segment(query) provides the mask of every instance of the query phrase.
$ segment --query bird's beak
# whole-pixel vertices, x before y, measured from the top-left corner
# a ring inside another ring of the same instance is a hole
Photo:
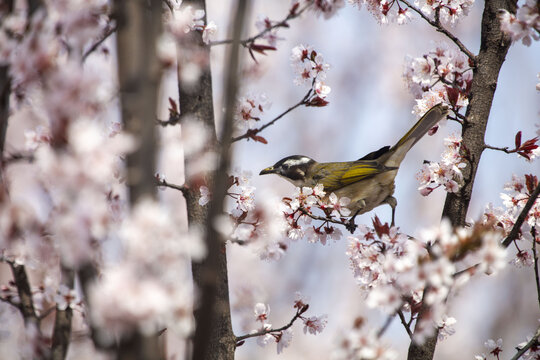
[[[269,166],[271,167],[268,167],[262,170],[259,174],[259,175],[263,175],[268,174],[276,173],[276,171],[273,166]]]

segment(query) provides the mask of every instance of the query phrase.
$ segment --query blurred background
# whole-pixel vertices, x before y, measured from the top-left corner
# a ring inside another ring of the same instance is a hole
[[[333,89],[327,99],[331,103],[323,108],[299,108],[259,134],[268,139],[268,144],[243,141],[234,144],[235,163],[240,169],[252,172],[257,197],[270,193],[289,197],[295,189],[288,182],[273,176],[259,177],[259,171],[288,155],[303,154],[320,161],[351,161],[385,145],[393,145],[416,121],[411,112],[415,102],[402,77],[406,56],[419,57],[431,50],[438,42],[451,43],[423,21],[417,18],[404,25],[381,25],[367,10],[347,5],[328,21],[310,12],[290,22],[290,28],[279,30],[278,51],[256,56],[259,64],[244,78],[240,96],[249,92],[265,93],[273,105],[264,115],[263,124],[303,98],[307,88],[293,84],[294,74],[289,60],[292,47],[299,44],[312,45],[331,66],[325,83]],[[252,330],[259,326],[253,321],[252,304],[263,301],[271,306],[270,323],[277,327],[286,324],[294,314],[292,306],[296,290],[310,298],[308,315],[328,314],[328,327],[319,335],[303,335],[301,323],[293,327],[294,337],[290,347],[284,350],[281,359],[328,359],[341,332],[348,330],[357,316],[367,317],[369,327],[380,328],[386,319],[386,315],[368,309],[356,284],[345,253],[348,241],[344,239],[323,246],[300,241],[293,243],[283,258],[276,262],[261,261],[251,249],[235,245],[228,246],[231,303],[239,308],[248,303],[252,307],[233,313],[235,335],[245,334],[244,323]],[[504,340],[502,359],[513,356],[515,347],[537,328],[540,315],[536,298],[533,269],[510,266],[496,276],[479,274],[449,300],[448,315],[457,318],[456,334],[437,345],[436,359],[469,359],[488,350],[483,345],[488,338]],[[520,43],[512,45],[502,69],[486,133],[486,144],[513,147],[516,131],[523,131],[523,140],[536,136],[540,122],[540,94],[535,88],[540,67],[540,48],[538,42],[527,48]],[[444,137],[452,133],[461,133],[457,123],[449,122],[432,137],[426,136],[408,154],[397,177],[395,197],[398,201],[396,222],[402,232],[414,236],[420,229],[438,224],[446,193],[439,188],[426,198],[419,194],[415,177],[424,160],[439,161]],[[538,162],[526,162],[524,158],[493,151],[485,151],[482,158],[468,215],[472,219],[480,218],[487,203],[502,206],[499,195],[513,174],[540,174]],[[482,3],[478,2],[467,17],[451,29],[476,55],[479,47]],[[260,14],[276,21],[285,18],[291,4],[290,0],[274,1],[252,1],[248,35],[256,35],[255,21]],[[218,122],[222,116],[224,46],[213,46],[212,53],[216,117]],[[232,1],[208,0],[207,15],[219,25],[217,40],[226,39]],[[237,359],[273,359],[278,357],[274,343],[261,349],[253,338],[237,350]],[[404,358],[410,341],[399,320],[394,320],[383,339]],[[376,214],[384,221],[390,221],[390,207],[382,206],[357,218],[357,223],[370,224]],[[256,65],[245,50],[244,65],[251,68]]]

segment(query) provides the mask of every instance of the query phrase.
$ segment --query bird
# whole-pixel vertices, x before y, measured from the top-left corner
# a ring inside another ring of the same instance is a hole
[[[382,204],[388,204],[392,210],[391,226],[395,225],[395,210],[398,202],[393,195],[395,188],[395,179],[400,165],[408,151],[431,129],[448,114],[448,107],[443,104],[437,104],[428,110],[404,136],[393,146],[385,146],[364,156],[358,160],[342,162],[318,162],[307,156],[301,155],[294,155],[283,158],[271,166],[264,168],[259,175],[276,174],[298,187],[314,187],[322,183],[327,198],[332,192],[340,198],[345,197],[351,199],[347,207],[351,212],[351,217],[347,227],[353,233],[355,228],[354,219],[357,215],[368,212]]]

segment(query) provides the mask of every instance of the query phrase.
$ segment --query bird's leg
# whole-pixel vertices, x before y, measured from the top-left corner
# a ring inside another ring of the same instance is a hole
[[[354,214],[349,220],[345,226],[347,230],[351,232],[352,235],[358,226],[355,223],[355,217],[361,213],[363,213],[362,211],[365,207],[365,201],[362,199],[356,202],[356,204],[358,208],[358,210],[356,210]]]
[[[357,227],[357,226],[355,223],[355,217],[359,214],[360,210],[357,210],[354,214],[349,220],[346,224],[345,226],[348,231],[350,231],[351,234],[353,234]]]
[[[397,200],[392,196],[390,196],[385,199],[385,201],[388,205],[389,204],[392,210],[391,225],[391,227],[395,226],[395,211],[397,204]]]

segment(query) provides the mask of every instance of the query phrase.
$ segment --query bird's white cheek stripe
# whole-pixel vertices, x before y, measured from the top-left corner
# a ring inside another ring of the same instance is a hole
[[[307,163],[312,159],[305,157],[304,158],[296,159],[290,159],[285,161],[284,164],[292,167]]]

